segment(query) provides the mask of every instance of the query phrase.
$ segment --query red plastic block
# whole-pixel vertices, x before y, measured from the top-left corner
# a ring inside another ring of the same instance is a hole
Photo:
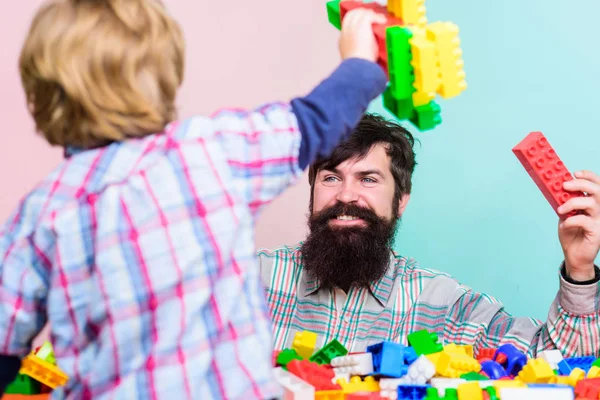
[[[357,8],[363,8],[370,9],[386,17],[386,23],[382,24],[373,24],[373,32],[377,40],[379,51],[378,64],[388,73],[388,55],[386,39],[386,28],[393,26],[402,26],[403,24],[402,20],[392,15],[388,12],[386,7],[374,2],[370,3],[364,3],[360,1],[342,1],[340,4],[340,19],[342,22],[347,12]]]
[[[292,360],[287,365],[288,371],[313,386],[314,386],[316,391],[325,390],[341,390],[341,386],[331,383],[335,375],[332,368],[305,360]]]
[[[382,398],[379,392],[356,392],[352,393],[346,394],[345,400],[381,400]]]
[[[545,137],[541,132],[530,132],[518,145],[513,148],[513,153],[515,154],[556,212],[558,207],[573,197],[584,196],[582,192],[568,192],[563,189],[563,182],[574,179],[573,178]]]
[[[488,360],[493,360],[494,355],[497,349],[498,348],[481,348],[478,353],[476,357],[477,361],[482,362]],[[505,363],[507,360],[506,361],[506,356],[504,354],[500,353],[497,357],[496,361],[501,364]]]
[[[593,399],[600,399],[600,378],[594,378],[592,379],[585,379],[581,380],[576,384],[575,389],[575,393],[576,397],[587,397]]]

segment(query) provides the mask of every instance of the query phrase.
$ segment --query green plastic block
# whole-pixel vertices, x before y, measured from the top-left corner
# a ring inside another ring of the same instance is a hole
[[[383,92],[383,99],[384,107],[392,113],[396,117],[400,120],[407,120],[413,118],[415,113],[415,109],[413,105],[412,98],[402,99],[398,99],[394,98],[391,92],[391,86],[388,85],[387,89]]]
[[[334,358],[348,354],[348,350],[338,341],[334,339],[310,357],[309,361],[314,362],[318,364],[330,364],[331,360]]]
[[[441,124],[442,120],[440,113],[441,113],[441,109],[439,105],[434,101],[430,101],[428,104],[421,106],[415,108],[415,112],[412,118],[411,117],[411,121],[420,131],[430,130]]]
[[[445,390],[445,394],[443,398],[441,399],[446,400],[458,400],[458,394],[457,389],[452,388],[448,388]]]
[[[430,333],[426,330],[420,330],[412,333],[407,336],[409,344],[413,347],[417,355],[424,355],[431,354],[439,352],[443,350],[443,345],[438,343],[438,337],[436,333]]]
[[[427,387],[426,395],[423,400],[439,400],[441,399],[439,395],[438,389],[434,387],[429,387],[428,389]]]
[[[410,62],[412,58],[410,40],[413,36],[411,31],[406,28],[398,26],[394,26],[386,29],[386,40],[388,56],[388,70],[392,93],[394,98],[399,99],[403,99],[410,98],[412,94],[415,90],[413,84],[415,79],[414,74],[414,70]]]
[[[41,390],[41,386],[39,382],[26,375],[19,374],[15,380],[10,384],[6,387],[5,393],[10,394],[17,394],[32,395],[39,394]]]
[[[460,375],[460,378],[464,379],[468,381],[472,381],[489,380],[489,378],[478,373],[474,372],[470,372],[468,373],[467,373]]]
[[[296,351],[292,349],[283,349],[277,356],[276,360],[276,364],[282,366],[284,370],[287,370],[287,364],[293,360],[302,360],[302,357],[298,355]]]
[[[485,389],[489,396],[489,400],[499,400],[496,390],[493,386],[490,386],[486,388]]]
[[[36,356],[49,363],[56,365],[56,361],[51,343],[47,341],[40,347],[41,348],[37,351]]]
[[[340,4],[340,0],[335,0],[327,2],[327,9],[329,22],[333,25],[339,30],[341,30],[341,17]]]
[[[595,366],[600,367],[600,358],[599,358],[593,362],[592,365],[593,366]]]

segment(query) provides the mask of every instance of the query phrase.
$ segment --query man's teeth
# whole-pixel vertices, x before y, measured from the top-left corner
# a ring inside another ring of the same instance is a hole
[[[336,217],[338,218],[336,219],[341,220],[357,220],[358,218],[359,217],[344,215],[340,215]]]

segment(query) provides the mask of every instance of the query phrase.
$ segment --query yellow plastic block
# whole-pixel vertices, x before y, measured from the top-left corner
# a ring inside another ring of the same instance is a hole
[[[427,26],[426,32],[426,37],[435,44],[436,50],[437,65],[439,70],[440,84],[437,92],[444,98],[450,98],[458,95],[467,88],[464,69],[464,63],[460,46],[460,41],[458,37],[459,30],[455,24],[447,22],[436,22]]]
[[[363,382],[359,376],[355,376],[350,378],[350,383],[345,379],[339,379],[335,382],[341,386],[343,391],[345,394],[357,392],[379,392],[380,390],[379,384],[374,377],[370,376],[365,377]]]
[[[431,101],[435,98],[435,92],[425,93],[417,91],[414,91],[412,97],[413,101],[413,105],[416,107],[428,104]]]
[[[600,378],[600,367],[594,366],[592,366],[588,371],[587,376],[585,376],[589,379],[590,378]]]
[[[474,358],[473,346],[471,345],[459,345],[452,343],[448,344],[444,346],[444,351],[455,354],[463,354],[469,356],[469,357]]]
[[[433,42],[424,37],[417,36],[410,39],[412,57],[411,64],[414,70],[415,79],[413,84],[416,90],[420,92],[436,92],[440,85],[440,74],[436,60],[436,49]]]
[[[518,379],[526,383],[530,383],[534,384],[539,383],[548,383],[552,377],[556,376],[548,362],[543,359],[539,358],[540,359],[530,359],[527,363],[518,374]]]
[[[480,363],[476,360],[463,354],[450,353],[445,351],[442,351],[436,364],[435,365],[437,374],[444,377],[453,378],[457,378],[461,375],[470,372],[478,372],[482,369]]]
[[[515,388],[526,387],[527,385],[523,382],[519,380],[495,380],[492,382],[492,386],[498,391],[502,388]]]
[[[316,391],[315,394],[315,400],[344,400],[346,395],[345,395],[344,391],[340,390],[328,390],[326,391]]]
[[[413,25],[419,27],[423,27],[427,24],[425,0],[388,0],[388,11],[392,12],[392,14],[401,19],[405,25]]]
[[[21,374],[27,375],[53,389],[63,385],[68,381],[68,376],[57,367],[43,360],[32,354],[31,354],[23,359],[20,371]]]
[[[575,387],[577,383],[581,380],[586,378],[585,371],[579,368],[574,368],[571,372],[569,376],[554,376],[550,379],[548,383],[553,384],[558,384],[569,385]]]
[[[478,382],[470,382],[464,383],[458,385],[457,389],[458,399],[461,400],[483,400],[483,396],[482,389]]]
[[[318,335],[315,333],[308,331],[303,331],[295,334],[295,336],[292,345],[292,349],[296,351],[298,355],[304,359],[309,359],[313,354],[316,346]]]

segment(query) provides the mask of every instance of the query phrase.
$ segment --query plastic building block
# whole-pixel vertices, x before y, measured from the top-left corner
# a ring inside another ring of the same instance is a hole
[[[313,353],[315,349],[318,337],[316,333],[311,332],[307,331],[303,331],[295,334],[294,341],[293,339],[292,349],[295,350],[298,355],[304,359],[308,359]]]
[[[423,355],[409,365],[406,375],[401,378],[404,384],[410,384],[423,385],[427,383],[435,374],[436,370],[435,365],[425,356]]]
[[[440,84],[440,75],[439,77],[436,61],[436,49],[434,43],[423,36],[414,35],[409,41],[411,48],[412,59],[411,64],[414,70],[415,81],[413,85],[417,92],[427,93],[436,92]]]
[[[281,366],[285,369],[287,370],[287,364],[293,360],[302,360],[302,357],[299,356],[295,350],[291,349],[285,349],[278,353],[276,360],[276,365]]]
[[[341,379],[337,381],[337,384],[340,385],[344,393],[365,392],[379,392],[380,388],[379,384],[373,376],[368,376],[361,380],[361,378],[356,376],[351,378],[349,382],[347,380]]]
[[[382,398],[381,394],[376,392],[375,393],[369,392],[355,392],[357,393],[346,394],[345,400],[381,400]]]
[[[545,360],[551,367],[551,368],[555,370],[558,369],[558,363],[560,363],[563,359],[562,352],[561,354],[560,350],[554,349],[556,350],[544,350],[538,353],[538,358],[541,358]]]
[[[22,364],[20,373],[27,375],[40,382],[54,389],[65,384],[68,379],[67,375],[57,367],[39,358],[32,354],[30,354],[22,360]]]
[[[590,368],[596,359],[596,358],[592,356],[590,357],[576,357],[568,358],[564,359],[569,365],[572,369],[577,368],[579,368],[587,372]]]
[[[490,378],[487,376],[485,376],[475,372],[470,372],[460,375],[460,378],[465,380],[468,381],[486,381]]]
[[[544,359],[538,358],[540,359],[530,359],[520,372],[519,371],[518,378],[525,383],[546,383],[550,381],[555,375],[552,369],[548,363]]]
[[[368,352],[372,353],[373,365],[374,374],[390,377],[400,377],[406,374],[409,368],[405,365],[405,358],[404,356],[405,346],[399,343],[385,342],[366,347]]]
[[[600,378],[596,378],[594,379],[585,379],[578,382],[575,387],[575,395],[578,397],[586,397],[590,399],[600,399]]]
[[[348,354],[348,350],[338,341],[334,339],[310,357],[309,361],[315,362],[319,364],[330,364],[331,360],[337,357],[342,356]]]
[[[327,9],[329,22],[339,30],[341,29],[341,25],[340,4],[340,0],[335,0],[327,2]]]
[[[397,389],[398,400],[418,400],[422,399],[426,396],[429,385],[399,385]]]
[[[40,393],[40,383],[28,376],[23,374],[19,374],[14,381],[5,388],[5,393],[10,394],[24,394],[31,395]]]
[[[22,394],[4,394],[6,395],[2,396],[1,400],[50,400],[50,395],[48,394],[25,395]]]
[[[318,391],[325,390],[339,390],[341,389],[339,385],[332,383],[332,379],[335,377],[332,369],[306,360],[292,360],[288,365],[288,371],[306,382],[312,386]]]
[[[593,362],[592,365],[593,366],[595,366],[600,367],[600,358],[599,358]]]
[[[452,343],[451,343],[444,346],[444,351],[450,353],[457,353],[467,355],[470,357],[474,358],[474,351],[473,346],[469,345],[459,345]]]
[[[443,350],[443,345],[438,343],[438,335],[435,333],[430,333],[426,330],[420,330],[412,333],[408,335],[408,341],[418,355],[429,354],[440,352]]]
[[[423,27],[427,24],[426,11],[424,0],[388,0],[388,9],[394,10],[394,14],[401,19],[408,25],[414,25],[418,27]]]
[[[470,382],[468,383],[464,383],[458,386],[457,391],[459,400],[483,400],[483,396],[481,386],[476,382]]]
[[[488,400],[499,400],[496,389],[492,386],[486,388],[482,391],[488,396],[486,397],[490,399]]]
[[[469,372],[479,372],[481,369],[479,362],[472,358],[464,355],[442,352],[440,355],[438,360],[435,365],[437,374],[444,377],[457,378],[462,375]]]
[[[43,345],[36,349],[35,353],[34,354],[39,358],[51,364],[56,365],[56,361],[51,343],[49,341],[45,341]]]
[[[368,352],[364,353],[356,353],[338,357],[331,360],[331,366],[334,367],[334,372],[338,373],[348,373],[354,375],[367,375],[373,373],[373,364],[372,353]]]
[[[393,96],[391,87],[389,84],[383,94],[383,100],[385,108],[387,109],[395,116],[399,119],[402,120],[412,119],[415,113],[413,102],[411,98],[405,99],[397,99]]]
[[[516,376],[520,371],[527,363],[527,356],[521,352],[517,350],[515,346],[511,344],[504,344],[499,347],[494,354],[493,361],[499,362],[500,355],[503,355],[506,359],[505,363],[501,363],[505,370],[508,375]]]
[[[455,24],[448,22],[437,22],[427,26],[426,30],[427,38],[433,42],[436,46],[440,80],[441,80],[438,92],[442,97],[448,99],[456,96],[463,92],[467,87],[465,79],[464,64],[462,57],[462,51],[460,47],[460,41],[458,37],[459,29]]]
[[[534,181],[556,213],[557,208],[573,197],[584,196],[582,192],[568,192],[563,189],[563,182],[573,180],[572,176],[558,156],[544,135],[540,132],[531,132],[518,144],[513,148],[513,152],[522,164],[530,176]]]
[[[440,115],[441,109],[439,105],[435,101],[431,101],[431,102],[425,105],[419,106],[415,108],[415,112],[410,120],[416,126],[423,131],[432,129],[441,124],[442,120]]]
[[[595,366],[591,366],[586,375],[586,378],[600,378],[600,367]]]
[[[502,388],[499,393],[501,399],[504,400],[573,400],[573,391],[569,388]]]
[[[306,382],[282,368],[277,368],[273,371],[277,381],[282,387],[284,391],[284,400],[313,400],[315,395],[315,388]]]
[[[390,78],[391,93],[395,99],[410,99],[415,89],[413,86],[414,78],[414,71],[411,62],[412,58],[410,40],[413,35],[411,31],[406,28],[398,26],[391,26],[386,31],[386,39],[388,54],[388,70]]]
[[[481,362],[482,371],[491,379],[495,380],[507,376],[505,369],[503,368],[501,364],[495,361],[489,360]]]
[[[557,365],[559,374],[564,375],[569,375],[572,371],[573,369],[566,360],[562,359]]]
[[[339,390],[329,390],[325,391],[317,391],[315,394],[315,400],[345,400],[345,395],[343,391]]]

